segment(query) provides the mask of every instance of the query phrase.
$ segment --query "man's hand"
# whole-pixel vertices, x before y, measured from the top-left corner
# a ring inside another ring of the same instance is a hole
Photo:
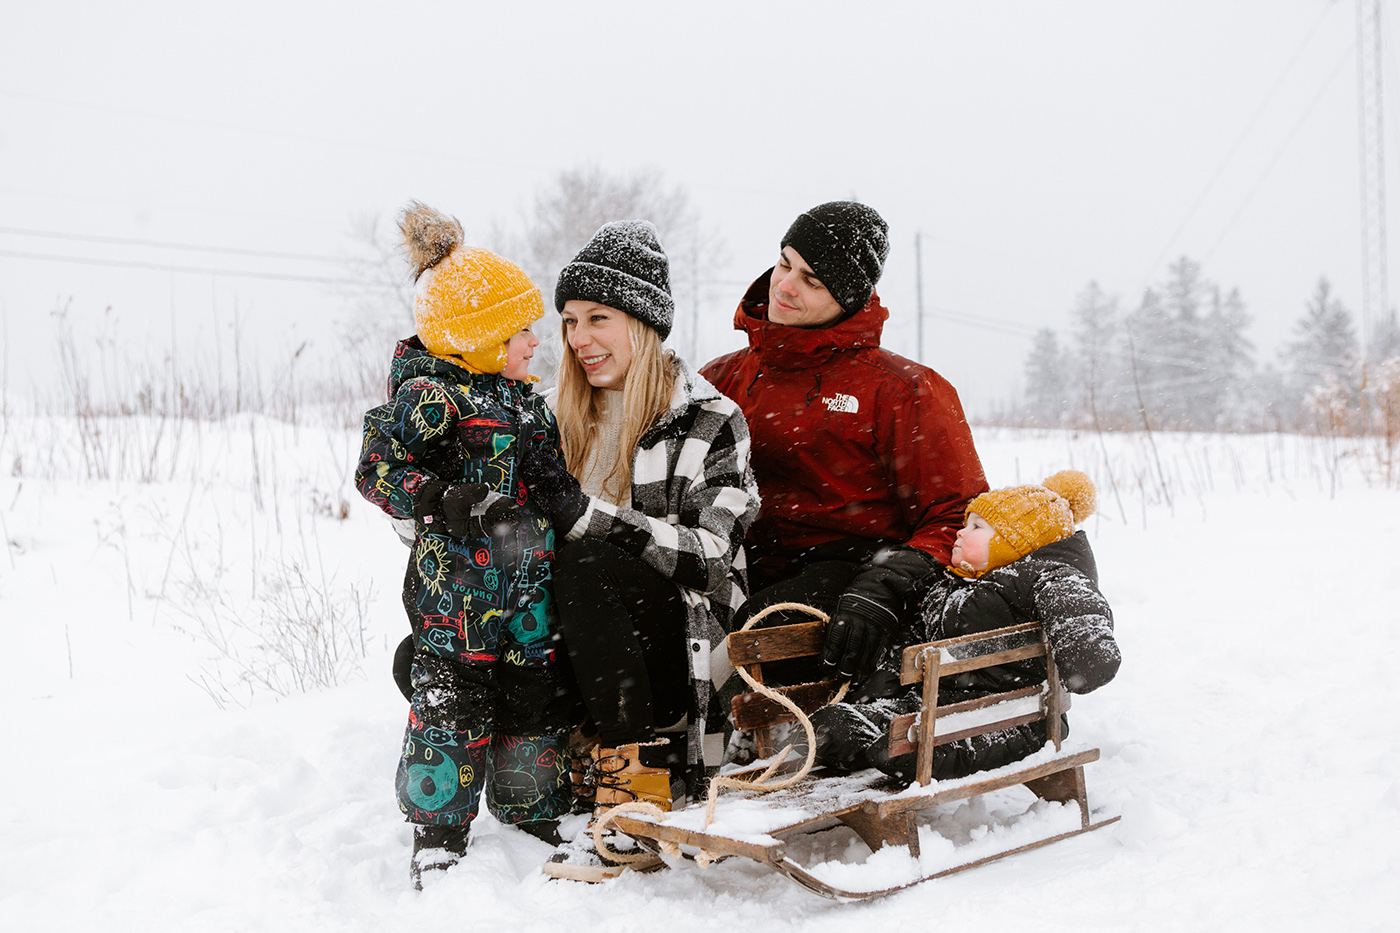
[[[881,548],[862,566],[838,600],[828,628],[822,658],[823,670],[852,680],[859,686],[873,672],[899,630],[901,618],[910,616],[916,609],[920,581],[937,566],[930,556],[915,548],[893,545]]]
[[[840,597],[828,627],[821,661],[824,672],[833,672],[841,679],[861,683],[872,673],[897,630],[898,620],[893,611],[861,595],[848,591]]]

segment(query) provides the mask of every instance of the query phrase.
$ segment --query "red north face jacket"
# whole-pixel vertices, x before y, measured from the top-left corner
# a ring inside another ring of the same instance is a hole
[[[746,538],[750,562],[774,569],[803,548],[853,537],[908,544],[932,555],[941,565],[949,562],[952,543],[969,501],[988,488],[956,390],[934,371],[878,347],[887,312],[875,294],[857,314],[827,329],[803,329],[767,321],[768,272],[752,284],[735,315],[735,328],[747,332],[749,347],[711,361],[701,374],[743,409],[752,439],[752,465],[762,499],[761,513]]]

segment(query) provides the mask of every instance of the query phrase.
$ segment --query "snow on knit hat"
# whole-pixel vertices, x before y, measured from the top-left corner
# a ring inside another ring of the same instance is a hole
[[[507,363],[507,343],[514,334],[540,318],[545,311],[540,291],[516,265],[488,251],[464,246],[461,223],[415,200],[400,215],[399,224],[417,283],[414,310],[417,333],[425,348],[432,354],[456,362],[475,373],[500,373]]]
[[[970,502],[966,511],[981,516],[995,531],[990,541],[988,571],[1006,565],[1045,545],[1070,537],[1076,526],[1096,510],[1096,490],[1092,481],[1084,472],[1066,469],[1047,478],[1042,485],[1021,485],[983,493]],[[981,576],[980,572],[959,572],[965,576]]]
[[[556,309],[561,312],[568,300],[591,301],[618,310],[642,321],[657,331],[663,341],[668,335],[674,319],[674,302],[670,291],[668,259],[660,243],[656,228],[647,220],[626,220],[604,224],[570,263],[560,273],[554,294]]]
[[[819,205],[799,215],[782,239],[780,247],[792,246],[848,314],[858,311],[869,301],[879,280],[889,251],[888,228],[882,217],[872,208],[855,201],[834,201]]]

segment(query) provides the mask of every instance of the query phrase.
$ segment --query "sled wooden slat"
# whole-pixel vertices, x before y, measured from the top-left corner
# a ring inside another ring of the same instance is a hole
[[[1076,836],[1117,822],[1118,816],[1095,821],[1088,805],[1084,766],[1100,759],[1098,748],[1061,751],[1061,716],[1066,705],[1053,658],[1038,622],[913,646],[903,653],[901,680],[920,685],[921,711],[895,718],[887,737],[891,756],[915,753],[915,786],[907,787],[873,769],[852,774],[824,773],[819,767],[797,783],[764,795],[748,790],[734,790],[720,797],[712,825],[704,821],[704,802],[664,816],[655,821],[618,816],[614,825],[651,851],[671,843],[716,857],[740,856],[770,867],[813,893],[840,900],[874,897]],[[914,860],[920,858],[918,814],[934,807],[1022,784],[1041,800],[1078,804],[1079,827],[920,876],[912,881],[874,891],[847,890],[823,880],[792,857],[785,841],[844,823],[873,850],[904,846]],[[1025,761],[957,780],[933,781],[934,750],[941,744],[1046,719],[1047,745]],[[729,639],[730,659],[763,684],[763,662],[813,656],[822,650],[825,622],[815,622],[747,631]],[[939,704],[939,677],[1035,657],[1046,657],[1047,682],[945,706]],[[791,712],[757,693],[736,699],[733,708],[738,727],[752,729],[763,758],[771,757],[768,727],[792,721]],[[781,688],[803,711],[812,711],[833,695],[836,684],[822,682]],[[963,722],[945,722],[953,731],[938,735],[938,720],[983,710],[990,712]],[[1005,648],[1007,636],[1035,637],[1035,642]],[[779,771],[801,760],[790,758]],[[993,709],[1004,702],[1010,704],[1005,711]]]
[[[935,721],[958,713],[968,713],[981,709],[1044,692],[1044,686],[1037,684],[974,699],[939,707]],[[916,747],[909,737],[909,731],[919,719],[921,713],[906,713],[896,717],[889,727],[889,758],[908,754]],[[1033,714],[1023,714],[996,720],[998,730],[1044,719],[1044,712]],[[934,745],[944,745],[988,730],[980,726],[958,733],[934,734]]]
[[[729,837],[658,824],[625,816],[615,817],[614,825],[622,832],[635,837],[639,837],[703,848],[716,854],[746,857],[761,862],[770,862],[783,858],[785,853],[783,844],[779,842],[760,844],[738,840]]]
[[[819,652],[822,648],[825,629],[825,625],[821,620],[753,630],[731,634],[728,639],[728,652],[731,665],[736,666],[810,656]]]
[[[732,701],[732,711],[736,729],[749,730],[762,726],[792,722],[797,719],[789,710],[767,697],[757,693],[746,693],[735,697]],[[842,685],[835,681],[822,681],[775,689],[798,705],[804,713],[809,714],[829,703]]]
[[[956,785],[944,790],[925,795],[895,797],[874,803],[877,813],[884,816],[911,810],[924,809],[944,803],[968,798],[1030,781],[1098,760],[1100,753],[1098,749],[1091,749],[980,782]]]
[[[1043,644],[1034,644],[970,658],[942,661],[940,667],[942,676],[946,676],[1032,658],[1045,656],[1046,652]],[[922,673],[903,671],[901,675],[901,682],[907,685],[924,681]],[[936,653],[934,649],[927,647],[928,651]]]
[[[952,647],[992,641],[1014,635],[1039,630],[1039,623],[1028,623],[1002,628],[989,632],[947,639],[910,646],[903,651],[901,657],[901,684],[908,685],[921,682],[923,678],[921,657],[926,649],[933,648],[945,649]],[[1036,644],[962,659],[950,659],[942,663],[942,673],[948,675],[1045,655],[1045,648],[1043,640]]]

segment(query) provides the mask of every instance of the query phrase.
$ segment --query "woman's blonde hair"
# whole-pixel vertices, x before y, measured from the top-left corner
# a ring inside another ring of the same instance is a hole
[[[626,316],[627,330],[632,352],[622,391],[623,417],[618,460],[608,473],[603,485],[606,495],[619,499],[623,490],[630,490],[632,459],[641,438],[669,408],[677,374],[673,353],[664,349],[660,336],[652,327],[633,317]],[[557,414],[567,468],[576,476],[580,475],[598,439],[597,423],[599,416],[596,394],[569,340],[566,326],[561,322],[563,349],[558,375]]]

